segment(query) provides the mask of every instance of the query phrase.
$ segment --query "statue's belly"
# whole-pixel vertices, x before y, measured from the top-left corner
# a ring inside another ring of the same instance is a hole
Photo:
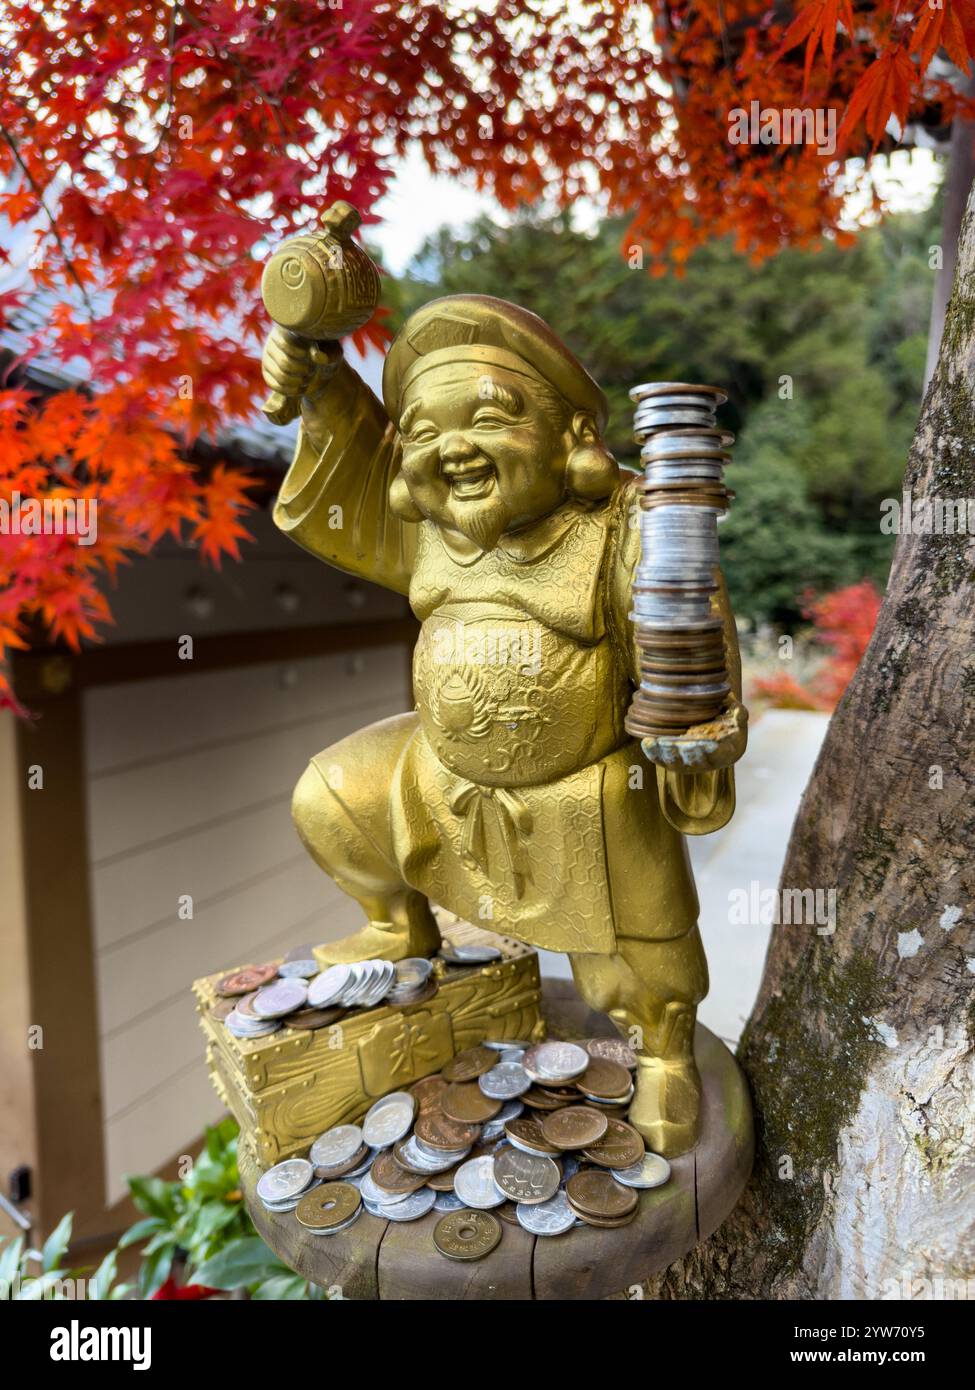
[[[628,686],[617,672],[607,640],[588,647],[540,625],[536,620],[506,609],[461,620],[455,610],[442,609],[424,621],[414,657],[414,685],[420,719],[428,740],[442,763],[460,777],[487,785],[526,786],[555,780],[605,755],[620,744]]]

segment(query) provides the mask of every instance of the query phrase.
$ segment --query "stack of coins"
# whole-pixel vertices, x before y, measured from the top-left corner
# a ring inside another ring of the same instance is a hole
[[[637,737],[681,734],[692,726],[718,716],[730,692],[725,657],[722,620],[712,608],[719,562],[717,524],[732,498],[722,479],[734,436],[716,426],[716,410],[728,397],[716,387],[665,382],[640,385],[629,392],[635,402],[634,437],[640,445],[645,477],[641,485],[641,560],[634,579],[632,620],[640,656],[641,681],[626,717],[627,732]]]
[[[621,1039],[594,1039],[586,1043],[490,1041],[456,1054],[438,1074],[377,1100],[360,1123],[334,1126],[313,1142],[308,1159],[290,1159],[263,1174],[257,1193],[271,1211],[294,1211],[296,1220],[312,1234],[326,1236],[346,1229],[364,1212],[393,1222],[415,1221],[432,1211],[441,1216],[433,1231],[434,1246],[449,1259],[476,1260],[491,1252],[501,1240],[503,1222],[513,1223],[538,1236],[558,1236],[581,1224],[609,1229],[627,1224],[638,1210],[637,1190],[661,1185],[670,1178],[670,1166],[664,1158],[647,1152],[639,1134],[622,1117],[633,1091],[634,1054]]]
[[[210,1013],[238,1039],[261,1038],[284,1027],[309,1030],[329,1026],[344,1018],[351,1008],[370,1009],[385,1003],[395,1007],[424,1002],[439,990],[431,961],[417,957],[395,963],[374,959],[351,964],[335,965],[321,972],[309,947],[300,947],[290,953],[281,964],[247,965],[221,979],[215,989],[220,998]]]
[[[433,965],[427,958],[408,958],[395,963],[395,980],[387,997],[387,1002],[394,1007],[424,1001],[436,993],[438,986],[433,976]]]

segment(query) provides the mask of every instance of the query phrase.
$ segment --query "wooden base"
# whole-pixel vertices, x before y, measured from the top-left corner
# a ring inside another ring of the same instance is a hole
[[[745,1080],[729,1050],[711,1033],[699,1024],[694,1045],[703,1084],[702,1139],[694,1150],[672,1162],[672,1179],[662,1187],[641,1192],[639,1215],[629,1226],[612,1231],[579,1226],[559,1237],[536,1237],[505,1221],[499,1246],[481,1261],[456,1263],[439,1254],[431,1236],[441,1213],[433,1212],[415,1222],[394,1224],[364,1213],[347,1232],[331,1237],[313,1236],[298,1225],[293,1213],[269,1213],[253,1193],[260,1171],[249,1149],[241,1145],[240,1172],[246,1203],[259,1233],[283,1261],[313,1282],[347,1299],[420,1300],[495,1299],[501,1300],[598,1299],[621,1295],[678,1259],[713,1233],[735,1206],[750,1174],[753,1155],[752,1112]],[[613,1035],[612,1025],[569,994],[568,982],[545,982],[545,1009],[552,1035]]]

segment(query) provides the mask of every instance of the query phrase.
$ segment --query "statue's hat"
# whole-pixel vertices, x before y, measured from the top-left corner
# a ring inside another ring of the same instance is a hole
[[[598,385],[542,319],[524,308],[491,296],[467,294],[442,297],[427,304],[411,315],[388,351],[383,374],[383,393],[387,414],[398,423],[406,390],[419,375],[437,366],[466,362],[483,365],[486,375],[494,365],[549,385],[562,395],[573,410],[591,413],[601,433],[608,418],[608,402]]]

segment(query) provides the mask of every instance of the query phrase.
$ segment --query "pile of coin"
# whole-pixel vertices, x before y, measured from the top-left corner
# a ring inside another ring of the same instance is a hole
[[[310,947],[300,947],[290,953],[281,964],[248,965],[220,979],[215,989],[220,998],[210,1014],[239,1039],[263,1037],[285,1026],[300,1029],[315,1029],[337,1023],[352,1008],[369,1009],[385,1003],[398,1007],[425,1001],[436,993],[438,986],[430,960],[415,957],[394,963],[376,959],[345,965],[335,965],[321,972]]]
[[[629,392],[635,403],[634,436],[640,447],[645,476],[641,485],[641,559],[633,583],[633,619],[642,675],[626,718],[627,731],[636,737],[682,733],[690,726],[713,719],[721,710],[730,691],[725,660],[722,619],[713,612],[711,600],[717,589],[715,573],[719,563],[717,525],[732,497],[722,478],[734,437],[716,425],[716,409],[728,399],[718,388],[665,381],[637,386]]]
[[[434,1246],[449,1259],[474,1261],[491,1252],[502,1238],[502,1222],[516,1223],[536,1236],[556,1236],[580,1225],[614,1229],[634,1219],[638,1208],[637,1190],[661,1185],[671,1176],[667,1160],[646,1152],[642,1138],[623,1118],[633,1093],[634,1054],[621,1039],[590,1039],[587,1043],[488,1041],[455,1055],[439,1073],[377,1100],[360,1123],[332,1126],[312,1144],[308,1159],[289,1159],[262,1175],[257,1195],[272,1212],[294,1210],[297,1222],[313,1234],[326,1236],[347,1229],[363,1211],[388,1221],[414,1221],[432,1211],[442,1214],[433,1231]]]

